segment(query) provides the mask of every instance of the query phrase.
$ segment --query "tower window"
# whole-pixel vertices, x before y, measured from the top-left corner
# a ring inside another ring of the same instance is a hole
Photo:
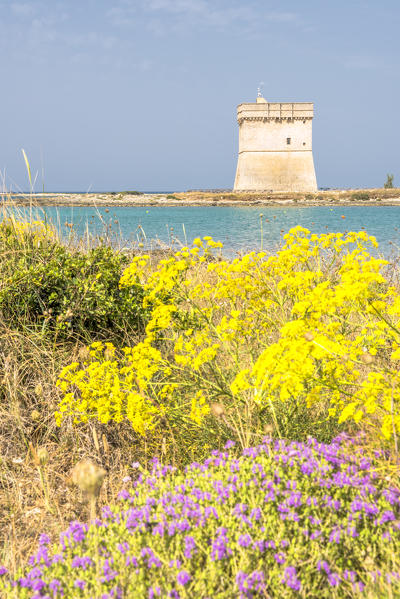
[[[291,138],[289,137],[285,139],[287,140],[286,141],[287,145],[290,145],[291,143]]]

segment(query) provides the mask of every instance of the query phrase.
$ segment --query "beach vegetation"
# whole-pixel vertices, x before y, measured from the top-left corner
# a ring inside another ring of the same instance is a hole
[[[365,231],[316,235],[301,226],[289,230],[277,252],[249,252],[231,260],[224,257],[222,244],[208,236],[195,239],[191,247],[146,254],[118,250],[108,244],[109,235],[86,247],[60,239],[49,223],[4,217],[0,225],[0,450],[0,596],[21,598],[58,597],[274,597],[399,597],[399,529],[400,341],[400,291],[392,265],[376,256],[377,241]]]
[[[345,421],[363,425],[388,442],[398,453],[400,429],[398,365],[400,341],[400,295],[382,273],[387,261],[373,257],[369,250],[377,246],[376,239],[364,232],[315,235],[297,226],[284,236],[285,245],[275,256],[253,252],[232,261],[210,259],[214,250],[219,252],[222,244],[209,237],[195,239],[192,248],[184,248],[152,269],[147,255],[136,257],[122,275],[120,288],[142,285],[144,292],[143,307],[152,309],[143,341],[118,355],[112,345],[91,345],[89,359],[83,364],[71,363],[61,372],[58,385],[65,394],[56,415],[59,425],[68,413],[77,421],[93,417],[102,421],[127,418],[142,433],[168,421],[170,429],[178,434],[203,436],[202,430],[223,429],[225,435],[235,433],[235,438],[243,448],[255,441],[265,426],[273,426],[274,435],[300,439],[310,434],[333,435]],[[222,405],[223,418],[215,417],[210,405]]]
[[[368,192],[360,191],[361,192],[356,192],[351,195],[351,199],[357,201],[366,201],[370,200],[370,195]]]
[[[394,175],[389,173],[388,172],[386,181],[384,184],[384,188],[387,189],[391,189],[394,187],[393,183]]]
[[[122,272],[130,260],[125,254],[104,245],[91,248],[87,251],[65,246],[59,239],[52,227],[39,221],[28,224],[10,217],[0,222],[0,271],[2,282],[0,290],[0,315],[9,325],[20,329],[29,326],[39,327],[42,332],[90,340],[99,337],[120,336],[128,329],[138,332],[145,327],[145,312],[142,306],[142,288],[134,285],[131,289],[119,289],[118,284]]]
[[[259,445],[236,452],[234,442],[228,441],[223,450],[214,450],[203,463],[195,462],[181,472],[154,459],[148,473],[137,462],[132,465],[133,478],[127,477],[115,503],[102,509],[101,517],[86,523],[73,521],[54,544],[46,533],[41,535],[38,550],[31,556],[28,567],[10,580],[6,568],[0,569],[0,586],[11,596],[19,598],[44,597],[111,597],[170,598],[213,597],[220,599],[263,597],[289,598],[304,597],[336,598],[397,596],[400,586],[398,546],[400,542],[399,512],[400,492],[377,476],[379,452],[368,456],[363,446],[345,435],[323,444],[310,437],[307,442],[291,442],[265,437]],[[94,495],[105,473],[86,466],[79,470],[79,483]]]

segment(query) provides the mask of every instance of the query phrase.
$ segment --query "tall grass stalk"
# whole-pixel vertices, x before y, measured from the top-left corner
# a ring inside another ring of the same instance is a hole
[[[33,193],[33,185],[31,171],[30,164],[28,158],[24,149],[21,149],[28,175],[29,182],[30,188],[30,193]]]

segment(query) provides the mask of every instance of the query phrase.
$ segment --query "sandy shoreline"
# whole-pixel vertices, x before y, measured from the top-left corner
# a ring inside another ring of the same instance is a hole
[[[400,205],[400,188],[394,189],[382,189],[328,190],[310,194],[299,193],[245,192],[205,192],[199,191],[181,192],[167,195],[159,193],[151,194],[131,193],[127,192],[115,193],[60,194],[56,193],[24,195],[24,194],[0,195],[0,199],[3,205],[25,206],[29,205],[42,206],[52,206],[121,207],[129,207],[136,206],[140,207],[161,206],[169,207],[196,206],[291,206],[299,207],[310,206],[332,206]]]

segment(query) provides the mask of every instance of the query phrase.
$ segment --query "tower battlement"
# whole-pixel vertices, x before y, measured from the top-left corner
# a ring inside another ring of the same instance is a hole
[[[312,119],[314,115],[313,103],[272,103],[267,102],[263,103],[243,103],[238,106],[237,111],[237,115],[238,123],[241,124],[245,120],[261,120],[261,121],[274,119],[287,120],[293,119],[297,120]]]
[[[237,118],[239,126],[239,155],[234,190],[305,191],[316,191],[317,187],[312,152],[312,121],[314,114],[313,103],[307,102],[282,103],[268,102],[259,96],[256,103],[241,103],[237,109]]]

